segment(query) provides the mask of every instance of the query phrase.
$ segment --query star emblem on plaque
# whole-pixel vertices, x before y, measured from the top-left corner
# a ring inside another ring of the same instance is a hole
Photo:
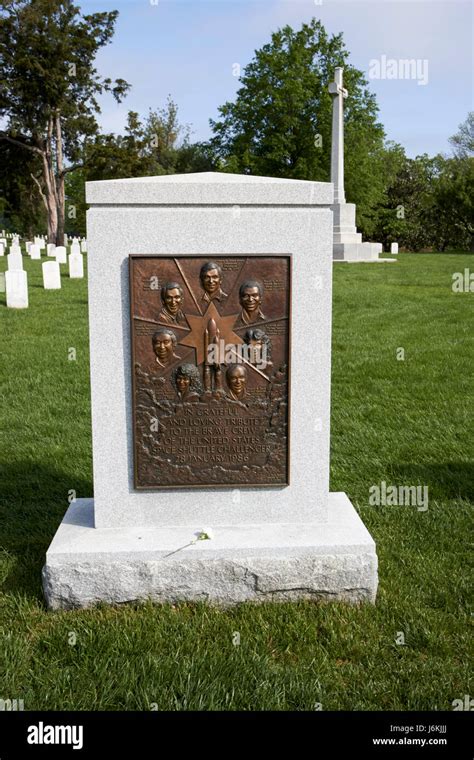
[[[134,479],[136,489],[207,487],[283,486],[288,484],[288,387],[289,373],[291,256],[285,255],[193,256],[130,255],[129,260],[130,281],[134,455]]]

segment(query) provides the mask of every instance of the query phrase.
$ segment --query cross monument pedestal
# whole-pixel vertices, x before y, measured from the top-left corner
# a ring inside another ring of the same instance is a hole
[[[380,259],[379,255],[382,251],[382,243],[362,242],[362,235],[356,229],[356,204],[346,202],[344,186],[344,137],[343,102],[349,93],[343,86],[343,67],[335,67],[335,80],[328,85],[329,92],[333,99],[331,166],[331,181],[334,186],[334,203],[332,207],[334,224],[333,243],[333,260],[351,262],[377,262],[394,261],[394,259]]]

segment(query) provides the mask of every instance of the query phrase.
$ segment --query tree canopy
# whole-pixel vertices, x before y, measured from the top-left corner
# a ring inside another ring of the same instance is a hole
[[[81,162],[88,139],[99,132],[95,114],[100,112],[97,96],[108,90],[119,102],[130,86],[122,79],[101,78],[95,67],[95,58],[99,49],[110,42],[114,33],[117,11],[82,15],[80,9],[70,0],[4,0],[0,12],[0,75],[3,85],[0,91],[0,116],[6,125],[0,134],[2,139],[36,155],[41,162],[41,170],[30,174],[46,207],[48,222],[48,237],[53,242],[62,243],[64,227],[64,177],[76,162]]]
[[[474,111],[469,113],[465,121],[459,125],[458,132],[449,139],[451,145],[452,145],[454,153],[457,158],[466,158],[474,156]]]
[[[378,119],[378,109],[375,97],[368,89],[368,84],[363,73],[351,65],[342,34],[329,36],[320,21],[314,19],[297,31],[287,26],[273,34],[270,42],[255,52],[254,58],[245,68],[240,78],[241,85],[234,102],[228,102],[219,108],[220,119],[210,121],[213,132],[211,144],[223,170],[231,172],[325,181],[330,179],[332,101],[327,85],[333,80],[335,67],[344,66],[344,84],[349,94],[344,104],[346,198],[358,204],[358,222],[369,228],[371,212],[383,191],[383,166],[384,130]]]
[[[123,134],[102,134],[98,128],[99,95],[107,91],[119,102],[130,88],[123,79],[102,78],[94,65],[98,51],[113,40],[118,11],[85,14],[70,0],[3,0],[0,10],[0,75],[4,85],[0,92],[0,214],[13,229],[23,229],[30,235],[46,224],[50,242],[62,243],[63,231],[84,235],[86,208],[84,190],[85,181],[213,170],[321,181],[330,180],[332,101],[328,88],[337,66],[342,66],[348,96],[344,103],[345,137],[345,185],[347,201],[357,203],[357,224],[365,238],[389,244],[393,239],[410,250],[474,247],[473,212],[474,113],[470,113],[450,141],[454,155],[408,158],[402,146],[386,140],[377,105],[364,74],[352,65],[342,34],[330,35],[316,18],[295,31],[289,25],[276,31],[242,71],[236,97],[219,108],[219,118],[210,121],[212,136],[207,142],[192,142],[191,126],[180,122],[178,107],[170,95],[164,105],[152,104],[145,116],[130,110]]]
[[[102,180],[126,177],[153,176],[168,174],[212,170],[215,164],[208,144],[191,142],[191,127],[180,122],[178,114],[178,106],[169,95],[164,106],[149,110],[145,118],[132,111],[128,113],[125,135],[105,134],[97,135],[95,139],[87,145],[84,155],[84,165],[69,174],[66,181],[66,231],[83,234],[85,230],[85,214],[86,208],[84,186],[86,181]]]

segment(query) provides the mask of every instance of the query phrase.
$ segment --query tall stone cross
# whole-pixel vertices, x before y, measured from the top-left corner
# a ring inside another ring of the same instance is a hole
[[[348,93],[343,87],[343,67],[335,67],[335,80],[328,85],[329,92],[333,98],[332,133],[331,160],[331,181],[334,185],[334,203],[345,203],[344,178],[344,135],[343,112],[343,100],[347,97]]]

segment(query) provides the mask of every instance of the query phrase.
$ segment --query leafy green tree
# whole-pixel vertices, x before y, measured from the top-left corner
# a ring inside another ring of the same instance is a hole
[[[191,125],[180,123],[178,115],[178,106],[169,95],[165,106],[154,110],[150,109],[147,115],[143,120],[134,112],[129,112],[125,138],[121,138],[123,146],[136,156],[137,165],[134,170],[142,176],[207,171],[214,168],[215,162],[209,146],[204,143],[191,143]],[[133,171],[132,167],[130,176],[137,176]]]
[[[413,251],[417,251],[435,246],[437,217],[433,212],[434,199],[433,192],[434,186],[440,171],[440,157],[430,158],[426,153],[413,159],[406,158],[405,162],[388,191],[391,207],[403,210],[402,222],[398,239],[403,246]]]
[[[115,11],[82,15],[80,9],[70,0],[3,0],[0,12],[0,77],[3,83],[0,93],[0,115],[7,126],[0,134],[1,139],[37,155],[41,166],[40,171],[32,175],[44,204],[47,215],[48,240],[59,245],[63,243],[65,212],[65,176],[77,163],[81,163],[87,143],[99,131],[95,116],[100,111],[97,98],[104,91],[110,91],[119,102],[130,87],[123,79],[100,78],[94,64],[97,52],[112,39],[118,13]]]
[[[178,117],[178,107],[169,95],[165,106],[154,110],[150,108],[146,117],[141,121],[139,114],[134,112],[129,112],[126,130],[126,136],[118,138],[120,145],[132,155],[136,164],[135,172],[129,176],[136,176],[137,171],[140,176],[174,173],[177,156],[180,146],[189,142],[190,126],[180,124]]]
[[[383,199],[375,211],[377,239],[387,247],[390,242],[396,240],[403,246],[414,252],[431,246],[433,238],[433,183],[439,170],[438,162],[425,155],[413,159],[407,158],[401,146],[396,146],[385,154],[386,186]]]
[[[0,143],[0,228],[5,228],[11,231],[23,232],[30,240],[34,234],[45,227],[46,215],[43,206],[38,203],[38,191],[31,175],[36,173],[42,168],[37,155],[5,141]]]
[[[466,158],[474,156],[474,112],[470,112],[464,122],[459,125],[458,132],[453,136],[449,140],[453,148],[454,153],[457,158]]]
[[[86,212],[87,208],[85,200],[85,167],[77,168],[66,175],[65,182],[65,207],[66,211],[65,218],[65,232],[70,236],[86,236]]]
[[[384,181],[384,190],[376,207],[372,213],[373,237],[387,249],[392,241],[401,241],[404,226],[405,212],[403,201],[394,190],[399,175],[406,166],[407,159],[404,149],[401,145],[388,141],[385,146],[382,156],[382,161]]]
[[[433,216],[436,221],[436,229],[439,239],[438,247],[442,250],[447,247],[467,249],[474,253],[474,158],[466,155],[462,158],[443,159],[440,173],[433,190]]]
[[[384,129],[377,120],[378,112],[375,96],[369,92],[364,74],[351,65],[341,34],[329,36],[320,22],[314,19],[296,32],[288,25],[272,35],[271,42],[256,51],[254,58],[245,68],[240,78],[241,85],[234,102],[228,102],[219,108],[220,120],[210,120],[213,133],[210,143],[220,170],[239,173],[328,181],[330,173],[332,102],[327,86],[333,79],[335,66],[344,66],[344,83],[349,95],[345,102],[345,153],[346,197],[358,205],[358,222],[363,232],[370,235],[374,227],[373,212],[384,190],[383,162],[384,144]]]
[[[85,234],[85,200],[84,183],[88,181],[112,179],[124,177],[155,176],[176,173],[185,173],[197,171],[208,171],[214,169],[214,162],[211,150],[207,143],[190,143],[191,129],[189,125],[183,125],[179,119],[177,106],[170,96],[164,106],[155,110],[150,109],[146,117],[142,119],[137,112],[129,111],[124,135],[97,135],[94,141],[86,146],[83,167],[72,172],[67,182],[66,219],[68,232],[80,234]]]
[[[474,158],[447,158],[441,155],[430,157],[425,154],[412,159],[406,157],[400,146],[387,160],[387,185],[384,202],[376,209],[376,236],[386,246],[395,239],[404,247],[412,251],[431,249],[442,251],[452,248],[463,249],[471,247],[474,230],[473,186]]]

